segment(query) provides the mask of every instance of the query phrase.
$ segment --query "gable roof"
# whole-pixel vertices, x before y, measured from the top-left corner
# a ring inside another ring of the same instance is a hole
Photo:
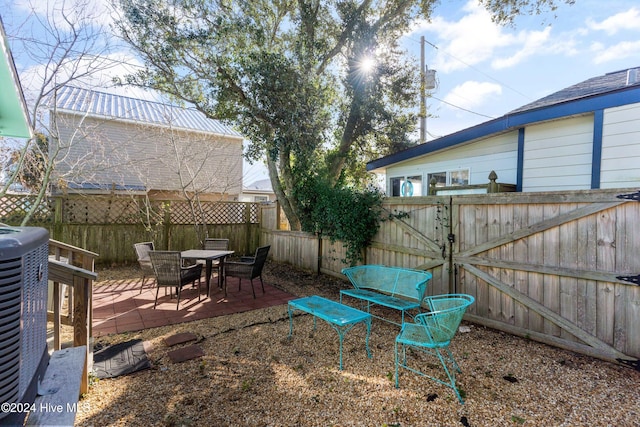
[[[185,108],[173,105],[80,88],[71,86],[66,86],[57,92],[55,102],[56,108],[60,111],[78,114],[88,114],[95,117],[102,117],[110,119],[117,119],[139,123],[144,123],[193,131],[197,131],[233,137],[242,138],[242,135],[225,124],[218,120],[209,118],[201,112],[192,108]]]
[[[263,179],[255,181],[248,185],[243,188],[243,191],[250,192],[266,192],[273,193],[272,185],[270,179]]]
[[[606,108],[640,102],[640,68],[632,68],[609,73],[583,81],[511,111],[503,116],[431,141],[367,163],[367,170],[371,171],[431,153],[492,135],[514,130],[530,124],[574,115],[587,113]]]

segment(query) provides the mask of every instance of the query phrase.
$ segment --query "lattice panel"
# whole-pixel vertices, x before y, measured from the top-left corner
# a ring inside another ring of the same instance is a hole
[[[259,223],[259,204],[238,202],[203,202],[194,206],[193,211],[188,201],[150,201],[144,198],[103,196],[74,196],[69,197],[51,199],[41,204],[30,220],[31,223],[45,223],[54,221],[56,201],[58,201],[62,211],[60,215],[63,223],[78,224],[147,224],[152,226],[164,223],[167,211],[172,224],[222,224]],[[0,222],[11,225],[19,225],[26,214],[28,209],[35,201],[35,197],[8,195],[0,199]]]
[[[249,222],[254,223],[258,223],[258,205],[254,203],[224,202],[202,202],[201,204],[194,206],[194,211],[188,202],[174,202],[171,202],[171,223],[176,224],[192,224],[194,221],[194,213],[198,216],[199,221],[206,224],[227,224],[244,223]]]
[[[63,199],[63,222],[70,223],[109,224],[127,224],[150,223],[152,224],[161,223],[163,219],[163,214],[162,205],[158,203],[147,206],[144,199],[103,197],[79,197],[73,198]]]
[[[36,196],[12,195],[5,195],[0,200],[0,222],[10,225],[20,225],[22,221],[26,216],[31,207],[36,203]],[[51,201],[45,199],[40,203],[35,211],[32,215],[30,221],[40,223],[46,223],[53,222],[55,208]]]

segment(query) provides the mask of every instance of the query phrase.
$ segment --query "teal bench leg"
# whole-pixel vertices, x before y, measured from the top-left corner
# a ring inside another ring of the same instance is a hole
[[[351,324],[344,327],[340,327],[336,325],[329,323],[332,328],[335,329],[338,334],[339,338],[339,369],[342,370],[343,368],[343,355],[342,357],[343,341],[344,337],[348,331],[350,331],[358,323]],[[365,322],[367,331],[366,336],[365,343],[367,355],[368,358],[372,358],[369,346],[369,340],[371,329],[371,316]]]

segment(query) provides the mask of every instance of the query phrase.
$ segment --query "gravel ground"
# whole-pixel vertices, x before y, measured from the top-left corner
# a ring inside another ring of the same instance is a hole
[[[344,370],[338,370],[338,334],[321,320],[313,330],[313,318],[307,314],[294,317],[294,337],[288,338],[289,324],[285,305],[267,309],[101,338],[99,344],[112,344],[137,338],[147,341],[153,346],[148,355],[154,365],[152,369],[113,379],[96,380],[82,400],[75,424],[82,426],[508,426],[640,426],[640,372],[467,323],[470,332],[458,333],[450,346],[463,372],[457,376],[457,383],[465,397],[465,405],[460,405],[451,390],[432,381],[405,371],[400,373],[400,389],[394,387],[394,341],[398,327],[374,319],[370,342],[373,358],[367,358],[364,344],[365,328],[359,324],[347,334],[344,343]],[[345,283],[327,276],[316,277],[281,264],[267,264],[265,278],[268,282],[299,296],[315,294],[337,299],[339,290]],[[164,339],[179,332],[192,332],[198,336],[197,345],[204,349],[205,357],[175,364],[169,360]],[[435,358],[421,356],[414,359],[423,369],[435,375],[441,374]],[[99,271],[99,280],[131,275],[131,269]]]

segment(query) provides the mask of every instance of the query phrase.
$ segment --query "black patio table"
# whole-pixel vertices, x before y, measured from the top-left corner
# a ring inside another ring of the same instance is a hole
[[[205,265],[207,292],[207,296],[210,296],[210,282],[212,271],[212,265],[214,260],[219,260],[220,264],[220,272],[218,276],[218,286],[224,289],[225,295],[226,298],[226,285],[224,281],[224,261],[227,256],[232,255],[235,251],[223,250],[208,250],[193,249],[180,252],[183,259],[197,260],[203,260],[207,263]]]

